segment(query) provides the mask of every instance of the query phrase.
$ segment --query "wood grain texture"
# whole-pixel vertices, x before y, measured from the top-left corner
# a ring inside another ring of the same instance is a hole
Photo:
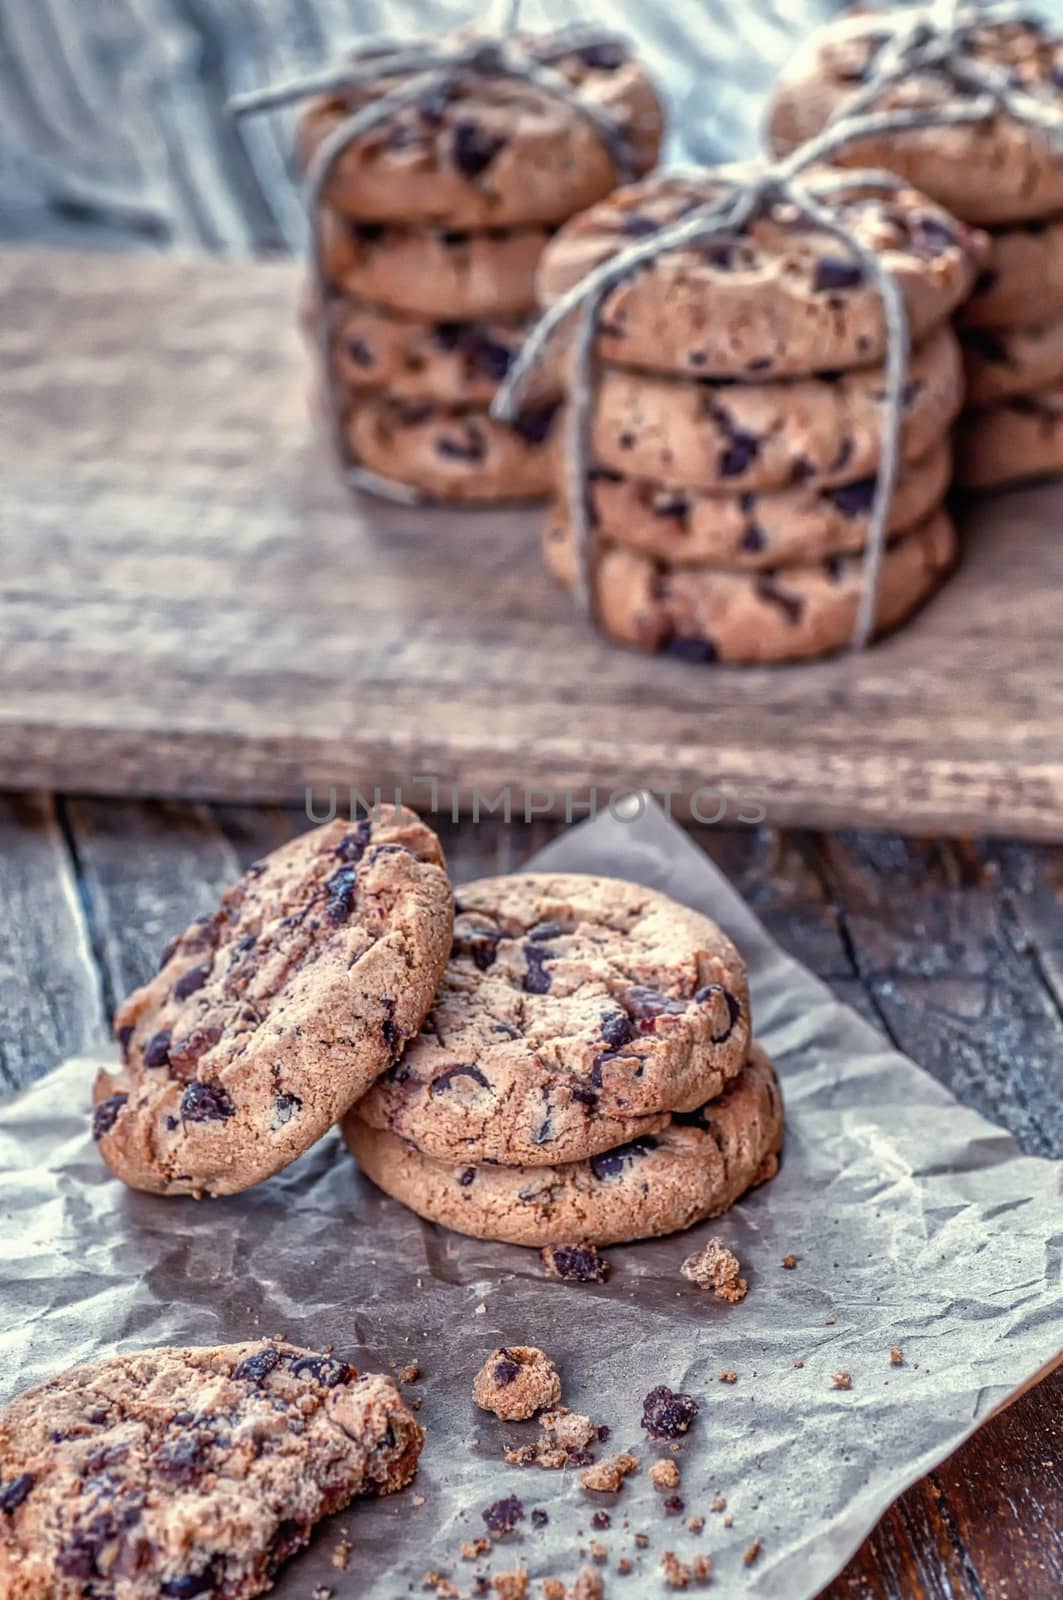
[[[52,803],[46,797],[30,795],[0,798],[0,1092],[29,1083],[58,1064],[67,1055],[95,1050],[107,1035],[101,993],[73,866]]]
[[[587,631],[539,567],[536,513],[408,511],[350,499],[331,471],[305,411],[306,364],[292,327],[297,270],[292,264],[229,264],[192,258],[100,257],[9,251],[0,256],[0,289],[8,307],[1,341],[0,468],[5,486],[0,611],[3,642],[0,783],[126,793],[299,802],[307,784],[404,785],[430,771],[467,806],[475,787],[493,795],[501,783],[557,793],[640,783],[688,796],[707,784],[736,797],[752,787],[776,823],[1044,837],[1063,836],[1063,669],[1057,597],[1063,578],[1063,548],[1056,531],[1063,490],[1051,487],[983,502],[969,518],[966,562],[949,587],[908,629],[862,656],[785,669],[709,669],[631,654]]]

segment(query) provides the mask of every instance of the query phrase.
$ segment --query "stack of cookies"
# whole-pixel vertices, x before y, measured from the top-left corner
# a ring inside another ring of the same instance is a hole
[[[972,488],[988,488],[1063,470],[1063,146],[1032,124],[999,110],[996,115],[968,124],[893,132],[853,143],[843,158],[847,164],[883,167],[917,183],[959,217],[989,229],[989,255],[958,318],[966,364],[967,407],[957,434],[957,482]],[[889,13],[864,10],[833,22],[813,36],[777,89],[770,121],[773,147],[787,151],[817,132],[866,83],[893,24]],[[1031,88],[1051,112],[1063,118],[1063,40],[1042,22],[1027,20],[981,24],[969,35],[965,48],[976,62],[997,68],[1012,88]],[[941,74],[909,75],[874,100],[875,110],[956,103],[956,91]],[[903,8],[892,17],[903,23]]]
[[[605,632],[631,645],[703,661],[762,662],[820,656],[849,644],[863,583],[862,561],[881,451],[887,334],[879,292],[846,246],[779,205],[744,230],[662,252],[606,295],[598,323],[599,374],[593,404],[588,502],[594,529],[592,584],[597,619]],[[823,202],[864,247],[875,252],[904,292],[913,346],[903,400],[901,467],[892,503],[877,599],[876,625],[881,631],[899,624],[927,598],[954,563],[957,539],[941,502],[951,474],[949,431],[963,400],[962,362],[948,318],[971,290],[980,238],[914,189],[872,193],[855,182]],[[721,173],[662,175],[625,188],[563,227],[544,255],[539,275],[540,297],[550,305],[610,255],[722,196]],[[573,584],[576,568],[572,519],[562,497],[547,522],[547,564],[564,583]]]
[[[518,1243],[612,1242],[670,1232],[728,1208],[748,1187],[773,1175],[782,1138],[781,1098],[771,1063],[750,1041],[748,986],[741,956],[713,922],[648,889],[596,877],[531,875],[482,880],[463,889],[457,917],[438,838],[413,813],[383,806],[369,819],[330,822],[287,844],[257,864],[165,951],[158,974],[124,1002],[115,1018],[123,1064],[97,1074],[93,1131],[107,1165],[131,1187],[160,1194],[229,1195],[282,1171],[338,1122],[365,1173],[421,1215],[465,1233]]]
[[[475,1237],[539,1246],[586,1240],[600,1245],[670,1233],[725,1210],[750,1187],[775,1175],[782,1136],[782,1099],[770,1061],[751,1041],[746,971],[736,948],[711,921],[651,890],[620,881],[581,876],[528,875],[480,880],[460,889],[452,954],[431,1014],[404,1054],[344,1120],[343,1135],[362,1168],[380,1187],[425,1217]]]
[[[342,429],[351,463],[432,499],[463,502],[514,500],[544,496],[550,481],[548,440],[557,400],[548,382],[511,426],[492,420],[488,406],[518,347],[535,304],[534,277],[541,253],[559,223],[610,191],[618,172],[600,129],[578,108],[538,85],[481,69],[463,73],[446,89],[407,103],[343,150],[333,167],[318,218],[334,378],[343,412]],[[556,37],[519,39],[523,49],[543,62],[613,126],[633,172],[643,173],[655,164],[661,133],[661,111],[649,80],[618,42],[578,43],[560,56]],[[299,142],[304,165],[353,112],[408,80],[391,78],[316,100],[302,119]]]

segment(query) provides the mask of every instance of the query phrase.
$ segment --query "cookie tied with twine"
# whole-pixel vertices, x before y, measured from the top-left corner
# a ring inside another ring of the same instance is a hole
[[[306,180],[307,202],[311,220],[310,259],[315,333],[324,371],[328,413],[336,451],[351,484],[400,503],[415,504],[425,498],[416,490],[370,471],[352,461],[345,428],[343,395],[333,367],[329,279],[319,218],[342,156],[359,142],[409,108],[426,110],[445,102],[471,80],[506,81],[527,86],[564,106],[589,125],[608,158],[613,182],[626,182],[646,167],[635,151],[635,129],[627,120],[583,93],[558,67],[566,58],[581,54],[603,61],[626,59],[626,46],[618,36],[597,28],[572,27],[540,39],[515,33],[516,9],[514,5],[499,36],[479,31],[448,39],[416,41],[407,45],[376,39],[365,42],[334,67],[235,97],[229,107],[237,117],[271,110],[324,95],[363,101],[321,138],[309,161]]]
[[[665,253],[743,234],[759,218],[786,214],[837,240],[858,265],[880,298],[886,335],[880,457],[869,515],[860,594],[851,641],[853,649],[865,648],[874,633],[879,581],[889,526],[889,513],[900,464],[910,341],[909,319],[903,291],[880,257],[836,211],[832,202],[858,188],[872,195],[892,195],[908,187],[901,178],[876,170],[839,171],[828,166],[833,155],[857,138],[898,126],[939,126],[981,118],[984,106],[879,113],[847,121],[829,129],[787,157],[743,175],[711,172],[711,183],[720,195],[593,268],[540,318],[496,397],[492,411],[501,420],[516,415],[526,384],[563,328],[570,339],[564,449],[567,500],[575,545],[578,596],[591,619],[598,623],[595,586],[596,531],[589,493],[596,394],[595,367],[600,315],[611,290]]]

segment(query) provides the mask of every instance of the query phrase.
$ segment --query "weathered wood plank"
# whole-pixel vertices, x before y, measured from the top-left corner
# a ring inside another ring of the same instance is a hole
[[[0,1092],[27,1084],[71,1054],[96,1049],[106,1036],[102,1002],[85,916],[79,896],[73,865],[51,802],[43,796],[0,797]]]
[[[857,969],[894,1040],[965,1102],[1010,1129],[1031,1154],[1063,1155],[1063,1126],[1058,1111],[1063,1098],[1063,1019],[1028,941],[1015,939],[1012,920],[996,894],[981,857],[972,848],[943,840],[932,843],[870,835],[848,835],[823,839],[818,846],[830,890],[839,905]]]
[[[1055,598],[1063,581],[1063,545],[1054,534],[1062,490],[1052,487],[985,502],[974,515],[964,568],[914,625],[863,656],[786,669],[705,670],[674,660],[648,660],[593,636],[540,569],[536,513],[445,513],[352,503],[332,475],[305,413],[306,362],[292,327],[295,265],[89,258],[9,251],[0,256],[0,286],[9,309],[0,338],[4,567],[0,582],[0,622],[5,638],[0,783],[298,803],[308,782],[411,787],[417,772],[438,776],[444,803],[507,783],[554,791],[554,811],[563,814],[566,794],[645,784],[689,796],[706,784],[727,791],[756,790],[774,823],[964,830],[1035,837],[1063,836],[1063,666]]]

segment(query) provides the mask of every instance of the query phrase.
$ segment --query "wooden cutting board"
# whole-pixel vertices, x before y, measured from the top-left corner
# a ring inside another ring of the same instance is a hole
[[[966,518],[966,555],[959,574],[913,624],[863,655],[786,668],[719,668],[641,656],[593,635],[539,567],[536,511],[408,511],[349,496],[307,414],[308,365],[293,327],[299,269],[293,264],[7,250],[0,254],[0,521],[0,786],[302,802],[308,784],[325,800],[328,785],[394,788],[423,807],[431,796],[417,774],[438,778],[440,802],[469,810],[475,788],[491,798],[509,784],[514,814],[565,810],[566,798],[640,785],[673,793],[677,815],[698,790],[722,792],[725,820],[751,820],[762,807],[775,823],[1063,838],[1063,484],[982,500]],[[701,792],[697,809],[711,819],[722,801]]]

